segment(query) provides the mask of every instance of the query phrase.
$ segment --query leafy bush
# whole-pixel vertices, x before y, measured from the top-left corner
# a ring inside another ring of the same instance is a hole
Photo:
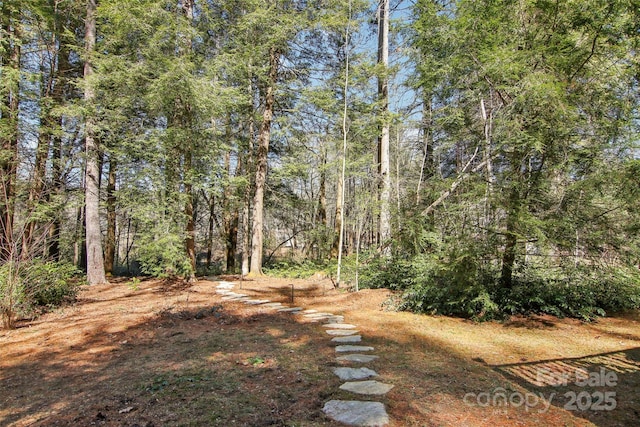
[[[81,272],[72,264],[61,262],[34,262],[27,267],[25,274],[26,278],[25,289],[28,294],[35,305],[52,307],[61,305],[65,301],[75,299],[79,288]]]
[[[415,285],[416,281],[420,275],[417,269],[411,261],[399,259],[385,259],[380,257],[376,257],[364,264],[359,273],[360,283],[362,287],[376,289],[381,288],[385,288],[393,290],[400,290],[410,288]]]
[[[140,264],[142,273],[158,278],[188,277],[194,272],[190,261],[185,252],[183,239],[179,236],[175,234],[167,233],[156,239],[148,240],[142,244],[137,253],[137,259]]]
[[[0,268],[0,313],[2,317],[4,326],[8,328],[12,327],[14,319],[18,316],[30,315],[42,308],[50,308],[55,307],[75,298],[81,283],[79,271],[73,265],[62,262],[46,262],[38,260],[5,263]]]
[[[325,264],[317,263],[309,260],[305,260],[301,262],[289,261],[279,261],[273,264],[264,267],[264,274],[286,278],[300,278],[304,279],[309,278],[320,271],[326,270],[328,266]]]
[[[561,269],[539,268],[519,268],[514,276],[514,284],[509,290],[499,285],[500,270],[495,266],[480,262],[471,250],[454,250],[447,253],[435,253],[417,256],[410,260],[377,260],[366,267],[361,275],[363,287],[378,288],[382,287],[404,291],[397,309],[421,313],[449,315],[480,320],[498,319],[515,314],[549,314],[561,317],[573,317],[588,321],[607,314],[640,308],[640,273],[636,269],[623,267],[603,269],[587,268],[567,268]]]
[[[498,290],[497,295],[503,310],[508,314],[523,313],[542,313],[579,318],[586,321],[611,313],[640,308],[640,274],[637,270],[625,267],[597,269],[582,268],[564,268],[551,275],[545,270],[531,270],[525,271],[517,277],[517,281],[511,290]]]

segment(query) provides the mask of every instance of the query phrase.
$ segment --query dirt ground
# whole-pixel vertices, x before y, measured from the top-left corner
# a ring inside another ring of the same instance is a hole
[[[355,396],[338,389],[341,382],[329,369],[336,364],[334,347],[320,324],[307,322],[303,317],[234,302],[223,302],[215,290],[217,282],[203,279],[190,286],[149,280],[138,283],[120,280],[108,285],[83,288],[76,303],[31,321],[21,321],[17,330],[0,330],[0,426],[336,426],[320,409],[330,399],[354,400]],[[506,322],[476,323],[459,319],[387,311],[388,291],[366,289],[357,293],[333,288],[327,279],[307,280],[265,278],[237,281],[237,291],[289,305],[293,286],[294,305],[344,315],[346,322],[357,324],[364,344],[374,346],[380,358],[366,365],[379,373],[381,380],[396,386],[382,399],[395,426],[636,426],[640,419],[640,319],[637,314],[605,319],[589,324],[550,317],[516,318]]]

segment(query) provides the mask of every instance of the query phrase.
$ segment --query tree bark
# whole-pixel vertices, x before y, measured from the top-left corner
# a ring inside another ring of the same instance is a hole
[[[516,223],[517,213],[512,205],[507,215],[505,246],[502,261],[502,265],[500,281],[502,287],[509,289],[513,286],[513,270],[515,265],[517,244],[517,236],[515,228]]]
[[[250,239],[251,223],[250,214],[252,185],[248,183],[244,191],[242,209],[239,220],[240,224],[242,237],[241,246],[241,275],[246,276],[250,270],[250,259],[251,243]],[[254,87],[252,77],[250,74],[248,87],[249,101],[250,107],[248,113],[247,139],[248,143],[245,154],[239,156],[239,170],[246,176],[249,183],[252,181],[248,178],[252,175],[253,167],[254,133],[254,116],[253,99]]]
[[[107,198],[106,202],[107,214],[107,229],[105,245],[105,273],[112,276],[115,264],[116,244],[116,227],[117,223],[116,218],[116,198],[115,194],[116,188],[116,181],[117,161],[112,157],[109,162],[109,168],[107,186]]]
[[[264,216],[264,190],[266,182],[268,153],[275,98],[274,93],[277,79],[279,63],[279,53],[277,49],[272,47],[269,52],[269,76],[264,98],[265,104],[260,132],[258,142],[256,161],[255,188],[253,203],[253,223],[252,236],[250,274],[255,275],[262,275],[263,238]]]
[[[340,248],[342,245],[342,237],[341,239],[343,213],[344,205],[343,207],[344,199],[343,193],[344,191],[344,183],[342,179],[338,179],[336,190],[336,207],[335,211],[334,234],[334,238],[330,254],[331,258],[338,258],[340,253]]]
[[[230,150],[225,153],[224,166],[226,174],[226,180],[223,193],[224,215],[223,226],[224,230],[226,255],[226,272],[232,272],[235,268],[235,255],[237,247],[237,238],[239,219],[236,203],[234,203],[233,188],[231,184],[231,152]],[[231,146],[231,121],[230,117],[227,124],[226,137],[227,143]]]
[[[188,279],[190,282],[194,282],[196,278],[195,274],[196,268],[195,235],[194,199],[192,182],[190,177],[192,168],[192,151],[190,148],[186,148],[184,156],[184,166],[186,178],[184,184],[184,188],[186,199],[184,212],[186,219],[186,227],[185,225],[186,236],[185,243],[186,253],[191,265],[192,270]]]
[[[19,91],[19,79],[4,76],[8,74],[18,76],[20,69],[21,46],[19,42],[20,36],[19,11],[13,8],[6,2],[2,2],[2,28],[6,35],[1,42],[2,46],[2,55],[1,60],[5,68],[12,71],[8,73],[4,73],[2,78],[8,80],[6,92],[2,93],[1,119],[4,129],[0,136],[1,141],[0,172],[0,260],[7,261],[14,253],[13,231],[15,196],[15,185],[17,166],[18,131]]]
[[[213,237],[215,226],[215,197],[213,191],[208,201],[209,213],[207,233],[207,254],[206,265],[207,269],[211,267],[213,252]]]
[[[318,205],[317,220],[323,227],[327,227],[327,210],[326,187],[326,173],[327,155],[326,150],[323,146],[321,149],[321,156],[320,177],[318,199]]]
[[[432,177],[434,174],[433,141],[431,127],[432,129],[432,115],[433,117],[431,94],[423,90],[423,107],[422,128],[423,150],[423,156],[421,166],[420,175],[417,186],[416,193],[416,205],[419,205],[421,201],[421,187],[424,180]]]
[[[90,285],[107,283],[104,267],[104,259],[100,226],[99,207],[100,198],[99,191],[100,172],[99,163],[99,149],[95,134],[95,121],[92,110],[92,105],[95,98],[95,94],[91,80],[93,73],[92,57],[96,40],[96,0],[87,0],[87,11],[85,23],[85,56],[84,73],[85,85],[84,98],[87,109],[85,121],[85,151],[86,157],[85,188],[85,203],[87,271],[87,279]]]
[[[388,116],[389,110],[388,104],[389,100],[388,93],[388,78],[387,74],[388,66],[389,44],[389,0],[380,0],[379,13],[378,63],[382,66],[383,75],[378,80],[378,96],[381,104],[382,126],[378,144],[378,168],[380,183],[379,245],[383,253],[389,253],[389,247],[388,243],[391,235],[390,214],[391,185],[390,170],[390,141]]]
[[[55,118],[56,132],[53,132],[51,140],[51,170],[52,176],[50,184],[51,188],[46,193],[49,202],[53,197],[57,204],[65,193],[65,184],[62,158],[63,154],[63,139],[60,131],[64,126],[65,119],[64,116]],[[68,46],[72,43],[68,36],[64,34],[58,34],[57,69],[57,76],[52,91],[53,103],[57,106],[64,105],[66,98],[70,96],[71,89],[70,80],[70,75],[73,69],[69,59],[70,51]],[[56,212],[53,216],[48,235],[47,242],[46,256],[55,261],[60,261],[60,231],[62,227],[63,212]],[[65,16],[56,10],[56,28],[64,27]]]

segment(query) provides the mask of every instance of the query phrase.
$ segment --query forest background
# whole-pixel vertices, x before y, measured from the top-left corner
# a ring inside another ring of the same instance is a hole
[[[263,267],[285,274],[309,274],[319,270],[333,278],[337,287],[387,287],[399,291],[398,309],[489,319],[517,313],[541,312],[587,318],[640,307],[638,111],[640,3],[634,0],[521,0],[368,2],[360,0],[132,0],[3,0],[0,11],[0,307],[5,326],[11,326],[16,316],[56,303],[77,292],[77,272],[91,284],[104,283],[110,275],[144,275],[195,280],[196,274],[263,274]]]

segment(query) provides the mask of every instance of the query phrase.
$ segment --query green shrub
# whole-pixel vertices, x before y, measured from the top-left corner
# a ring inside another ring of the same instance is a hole
[[[571,317],[589,321],[607,314],[640,308],[640,273],[634,268],[568,268],[520,267],[514,274],[514,285],[507,289],[500,286],[500,270],[495,266],[478,261],[472,250],[458,250],[454,249],[447,253],[436,253],[420,255],[410,260],[378,260],[369,264],[361,275],[363,287],[382,287],[404,291],[397,309],[421,313],[449,315],[480,320],[498,319],[517,314],[549,314],[561,317]]]
[[[59,262],[33,262],[26,268],[25,275],[25,289],[28,294],[35,305],[52,307],[61,305],[65,301],[75,299],[79,288],[81,272],[73,265],[69,263]]]
[[[29,260],[31,261],[8,262],[0,267],[0,312],[5,327],[12,328],[14,319],[19,316],[31,315],[43,308],[53,308],[75,298],[81,284],[80,273],[72,264],[61,262],[46,262],[39,260]]]
[[[360,269],[359,276],[360,286],[364,288],[370,288],[374,289],[385,288],[393,290],[400,290],[410,288],[416,283],[416,279],[419,277],[419,273],[414,265],[410,260],[396,259],[387,259],[380,257],[376,257],[366,262]]]
[[[270,265],[264,267],[264,271],[266,275],[288,278],[297,278],[306,279],[311,277],[320,271],[325,271],[330,267],[326,264],[317,263],[309,260],[305,260],[301,262],[291,261],[278,261]]]
[[[140,264],[142,273],[158,278],[188,277],[194,272],[190,261],[185,252],[183,239],[177,235],[168,233],[159,238],[147,241],[142,244],[138,250],[137,255],[137,259]]]

